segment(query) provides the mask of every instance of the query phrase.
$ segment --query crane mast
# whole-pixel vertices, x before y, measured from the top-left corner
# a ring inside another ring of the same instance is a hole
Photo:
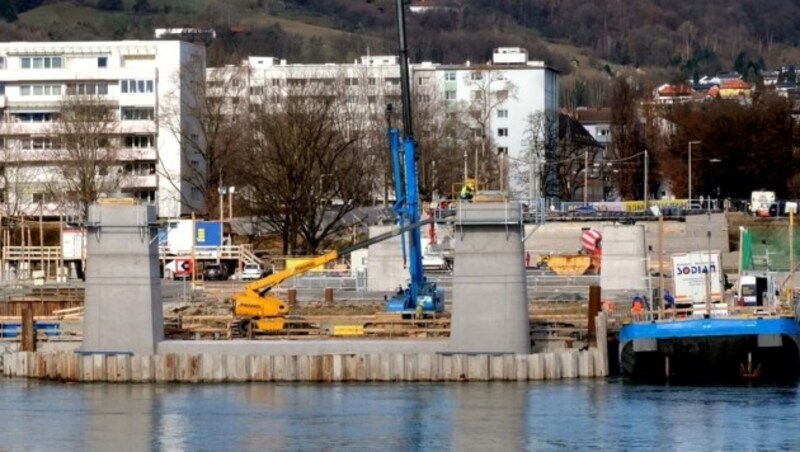
[[[387,311],[407,314],[414,313],[420,304],[424,311],[442,312],[444,308],[444,299],[443,292],[437,289],[434,283],[427,282],[423,272],[420,232],[420,206],[416,163],[418,159],[413,131],[412,112],[406,38],[405,33],[405,0],[396,0],[398,24],[399,63],[400,67],[403,128],[403,136],[401,141],[400,131],[391,125],[392,105],[387,105],[388,138],[392,156],[396,195],[396,201],[393,207],[400,229],[406,224],[417,225],[409,229],[406,236],[401,238],[404,263],[408,266],[410,276],[409,287],[392,296],[387,306]]]

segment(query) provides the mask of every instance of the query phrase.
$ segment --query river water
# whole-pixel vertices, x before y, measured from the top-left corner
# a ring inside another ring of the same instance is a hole
[[[314,384],[158,385],[65,384],[1,379],[0,384],[0,451],[62,450],[145,451],[302,450],[476,450],[480,451],[547,450],[770,450],[800,450],[800,392],[797,387],[681,387],[632,385],[619,379],[513,383],[408,384]]]

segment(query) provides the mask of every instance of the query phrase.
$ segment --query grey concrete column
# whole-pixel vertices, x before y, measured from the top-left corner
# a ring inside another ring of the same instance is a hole
[[[522,218],[519,203],[474,203],[462,205],[459,209],[454,225],[455,245],[455,259],[450,347],[452,352],[477,353],[508,353],[525,354],[530,353],[530,332],[524,259]]]
[[[111,199],[102,204],[92,205],[89,210],[87,237],[87,258],[83,352],[126,352],[149,355],[155,353],[157,343],[163,340],[163,319],[158,261],[158,244],[155,227],[151,227],[156,221],[155,206],[125,204],[121,199]]]

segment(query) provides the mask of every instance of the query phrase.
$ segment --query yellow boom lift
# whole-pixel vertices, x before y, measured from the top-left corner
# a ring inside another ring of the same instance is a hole
[[[396,236],[416,227],[430,223],[434,219],[428,218],[416,224],[409,225],[402,228],[397,228],[340,250],[335,250],[309,260],[302,262],[295,266],[257,280],[245,286],[244,291],[233,296],[233,310],[234,316],[241,318],[237,325],[240,332],[244,333],[249,330],[266,332],[284,330],[286,317],[290,311],[288,303],[282,299],[268,294],[269,290],[275,287],[290,278],[304,274],[319,266],[324,265],[356,250],[364,248]]]

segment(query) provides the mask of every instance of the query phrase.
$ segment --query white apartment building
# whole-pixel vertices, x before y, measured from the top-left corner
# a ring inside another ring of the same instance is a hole
[[[495,148],[490,151],[506,156],[508,188],[515,198],[526,199],[532,194],[540,197],[539,176],[534,177],[533,188],[529,183],[531,170],[542,167],[544,156],[530,156],[527,136],[532,131],[531,118],[542,117],[546,114],[556,118],[559,111],[559,72],[540,61],[528,61],[527,50],[519,48],[504,47],[495,49],[491,63],[482,64],[444,65],[425,63],[413,66],[413,90],[426,85],[433,85],[451,111],[472,111],[465,122],[472,127],[475,135],[480,136],[485,133]],[[538,158],[538,162],[532,165],[531,161]]]
[[[315,95],[328,90],[332,92],[345,94],[347,108],[352,108],[355,112],[366,115],[383,112],[386,102],[399,103],[400,79],[398,60],[397,56],[363,56],[352,64],[288,64],[286,60],[270,57],[249,57],[239,66],[228,66],[220,68],[211,68],[207,69],[208,91],[209,95],[225,97],[234,97],[246,95],[251,103],[279,103],[283,97],[290,93]],[[244,87],[238,86],[244,82]]]
[[[108,144],[115,149],[113,166],[106,170],[119,175],[114,190],[130,194],[145,202],[157,204],[160,217],[175,217],[204,209],[202,194],[187,181],[187,167],[197,160],[198,152],[186,143],[185,137],[195,136],[196,121],[191,118],[188,106],[192,103],[189,81],[192,77],[204,80],[205,48],[181,41],[114,41],[110,42],[16,42],[0,43],[0,142],[2,146],[2,187],[4,214],[38,214],[41,209],[45,217],[69,213],[70,206],[54,192],[55,179],[64,176],[58,161],[66,158],[56,132],[60,109],[72,100],[83,97],[97,99],[112,110],[114,124],[108,128]]]
[[[411,90],[420,102],[444,102],[449,111],[466,111],[475,104],[477,96],[487,96],[484,121],[485,133],[497,149],[489,150],[507,155],[509,161],[523,163],[514,165],[527,181],[528,170],[523,164],[531,160],[527,152],[527,135],[531,115],[547,112],[557,114],[559,110],[559,73],[540,61],[528,61],[527,52],[519,48],[497,48],[494,53],[492,62],[485,64],[442,65],[428,62],[410,65]],[[250,57],[239,67],[209,68],[207,72],[210,94],[221,88],[232,75],[232,71],[243,69],[249,94],[264,99],[267,92],[285,92],[285,88],[309,83],[345,90],[348,103],[364,114],[383,121],[382,113],[387,103],[394,103],[396,112],[400,110],[400,70],[397,56],[363,56],[351,64],[288,64],[286,60],[269,57]],[[530,191],[526,181],[525,186],[511,185],[512,193],[525,199]],[[476,134],[482,134],[477,125],[466,121]],[[276,95],[268,101],[280,102],[280,95]],[[394,123],[399,124],[399,115]]]

